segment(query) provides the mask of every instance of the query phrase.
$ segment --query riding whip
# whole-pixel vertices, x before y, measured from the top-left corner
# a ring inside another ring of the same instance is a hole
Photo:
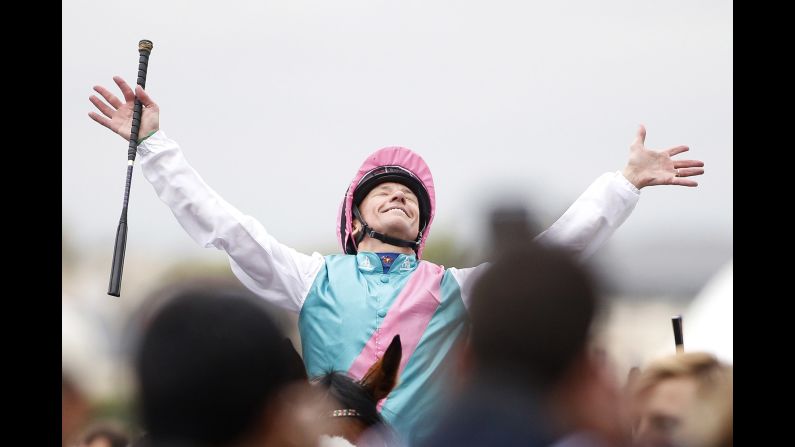
[[[136,97],[134,107],[131,130],[128,148],[128,162],[122,212],[117,229],[108,294],[119,298],[126,245],[127,233],[127,216],[129,197],[133,168],[138,142],[138,135],[142,112],[142,102]],[[139,55],[140,53],[137,80],[137,84],[145,89],[148,61],[154,43],[148,40],[140,40],[138,46]]]

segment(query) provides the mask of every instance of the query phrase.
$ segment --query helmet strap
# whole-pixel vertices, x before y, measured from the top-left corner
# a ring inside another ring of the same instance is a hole
[[[362,225],[362,230],[355,236],[357,246],[362,241],[365,235],[391,245],[401,247],[410,247],[416,252],[419,248],[423,233],[421,229],[415,241],[410,241],[396,238],[376,231],[367,224],[361,215],[357,205],[353,205],[352,210],[355,217],[359,220]]]

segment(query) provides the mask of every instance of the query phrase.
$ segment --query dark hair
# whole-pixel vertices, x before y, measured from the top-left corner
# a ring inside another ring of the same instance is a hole
[[[140,387],[140,409],[143,422],[152,441],[193,442],[214,445],[234,442],[242,438],[253,429],[271,397],[292,378],[283,338],[261,300],[237,293],[205,290],[184,292],[167,301],[156,313],[146,328],[138,349],[135,365]]]
[[[508,374],[533,386],[547,387],[558,381],[576,358],[585,349],[589,330],[596,311],[597,299],[592,279],[586,270],[567,253],[560,250],[541,246],[536,243],[521,243],[502,254],[477,281],[473,288],[470,310],[472,325],[472,350],[479,369]]]

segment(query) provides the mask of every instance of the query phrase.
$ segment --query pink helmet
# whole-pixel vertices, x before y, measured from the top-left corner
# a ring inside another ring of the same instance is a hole
[[[383,148],[368,156],[357,172],[346,192],[338,216],[337,234],[343,250],[346,254],[356,254],[358,244],[365,234],[394,245],[412,247],[419,259],[426,242],[435,211],[435,192],[431,172],[422,157],[407,148],[394,146]],[[358,214],[358,206],[370,190],[382,182],[398,182],[410,188],[418,198],[420,213],[420,230],[415,241],[405,241],[376,232],[367,226]],[[359,217],[364,226],[357,241],[352,234],[352,225],[353,217]]]

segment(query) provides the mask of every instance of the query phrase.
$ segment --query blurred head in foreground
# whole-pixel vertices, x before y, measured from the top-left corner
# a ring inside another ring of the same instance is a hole
[[[731,446],[733,439],[733,367],[721,362],[711,354],[700,352],[690,352],[671,355],[656,360],[648,365],[632,385],[633,417],[633,436],[639,446],[659,447],[670,446],[703,447]]]

